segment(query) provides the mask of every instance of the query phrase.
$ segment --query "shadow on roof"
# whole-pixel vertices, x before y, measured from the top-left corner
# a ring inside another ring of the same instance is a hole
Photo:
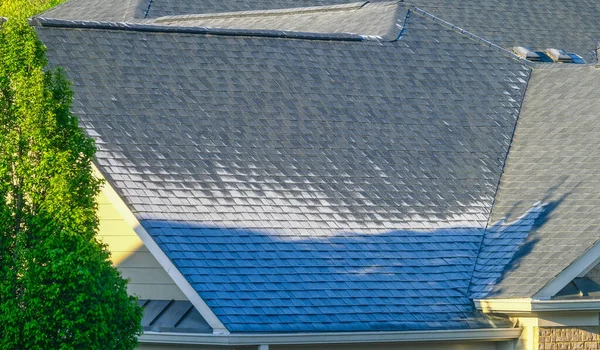
[[[518,268],[518,262],[538,240],[526,240],[529,232],[542,224],[560,201],[535,205],[519,219],[509,223],[499,222],[488,229],[478,262],[477,257],[485,230],[479,228],[455,227],[432,230],[394,230],[378,234],[342,233],[331,235],[292,237],[270,232],[200,225],[186,222],[144,220],[142,224],[222,322],[233,332],[267,332],[376,331],[503,327],[509,325],[505,319],[490,319],[476,312],[469,296],[469,284],[473,275],[472,291],[484,292],[494,285],[494,280],[501,279],[504,270]]]
[[[507,225],[501,220],[487,228],[473,275],[470,290],[471,299],[489,298],[501,295],[503,291],[503,287],[498,287],[509,273],[519,268],[521,261],[529,255],[537,243],[541,240],[540,236],[531,234],[543,226],[548,220],[552,212],[565,200],[568,195],[564,195],[558,199],[541,205],[542,202],[536,203],[525,215]]]

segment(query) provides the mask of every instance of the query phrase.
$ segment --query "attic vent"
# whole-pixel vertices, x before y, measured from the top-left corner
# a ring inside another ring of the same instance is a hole
[[[528,47],[518,46],[513,48],[513,52],[515,52],[519,57],[532,61],[540,61],[541,59],[540,55],[539,55],[530,48]]]
[[[586,62],[580,57],[576,54],[566,52],[565,50],[560,49],[548,48],[545,52],[541,51],[535,51],[529,47],[521,46],[517,46],[513,48],[513,52],[522,58],[526,59],[530,61],[541,62],[548,62],[571,63],[582,64]]]
[[[572,63],[573,59],[566,51],[552,48],[550,48],[546,50],[546,51],[551,58],[555,61],[557,62],[568,63]]]
[[[582,64],[586,62],[578,55],[573,53],[569,53],[564,50],[560,49],[549,48],[546,51],[549,56],[556,62],[567,63],[571,63]]]

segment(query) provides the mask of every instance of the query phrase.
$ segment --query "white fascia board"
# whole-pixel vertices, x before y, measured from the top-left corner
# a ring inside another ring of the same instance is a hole
[[[513,299],[477,299],[473,300],[476,308],[481,311],[485,313],[528,313],[532,311],[531,307],[532,299],[528,298],[515,298]]]
[[[539,300],[527,298],[516,298],[514,299],[475,299],[474,303],[477,309],[485,313],[493,313],[516,314],[544,312],[569,311],[600,311],[600,300],[596,299],[562,300]]]
[[[138,339],[140,343],[181,344],[208,345],[233,346],[270,345],[331,344],[366,343],[377,343],[412,342],[477,341],[502,341],[520,338],[521,328],[498,328],[496,329],[469,329],[426,331],[375,332],[348,332],[326,333],[300,333],[278,334],[230,334],[226,335],[204,334],[146,332]]]
[[[588,272],[600,262],[600,242],[598,241],[580,257],[572,263],[547,284],[533,296],[533,299],[549,299],[554,296],[575,278]]]
[[[109,199],[109,201],[121,215],[126,222],[127,222],[140,238],[146,247],[173,280],[210,326],[215,334],[230,334],[224,325],[212,311],[206,303],[195,290],[148,233],[142,226],[130,209],[106,180],[101,192]],[[96,166],[92,164],[94,175],[98,178],[105,179]]]

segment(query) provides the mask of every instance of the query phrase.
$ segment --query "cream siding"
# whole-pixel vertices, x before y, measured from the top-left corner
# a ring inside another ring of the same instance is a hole
[[[110,202],[103,192],[98,197],[99,210],[98,215],[100,223],[98,239],[108,245],[113,263],[121,272],[124,277],[129,279],[128,292],[138,296],[142,299],[175,300],[188,300],[185,296],[145,246],[134,231]]]

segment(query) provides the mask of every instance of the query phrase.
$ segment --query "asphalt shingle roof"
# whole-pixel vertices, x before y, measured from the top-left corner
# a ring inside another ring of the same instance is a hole
[[[390,40],[397,39],[408,9],[395,1],[370,3],[365,5],[364,1],[348,4],[306,8],[264,11],[253,11],[230,13],[195,15],[170,16],[147,20],[142,22],[160,25],[221,28],[240,29],[263,29],[305,32],[334,33],[353,33],[384,37]],[[397,26],[397,19],[401,19],[401,23]]]
[[[579,55],[587,62],[594,62],[596,58],[595,50],[600,40],[600,2],[593,0],[570,1],[556,0],[533,1],[529,0],[465,0],[461,1],[447,0],[405,0],[410,4],[425,10],[449,22],[506,48],[511,48],[515,46],[529,46],[538,51],[543,51],[547,48],[563,49]]]
[[[524,241],[518,249],[508,248],[515,257],[511,265],[502,271],[485,263],[478,265],[479,273],[495,277],[486,288],[490,297],[531,297],[599,240],[600,218],[597,211],[600,198],[600,125],[598,121],[600,81],[600,70],[593,67],[570,67],[562,66],[551,69],[535,69],[531,78],[515,134],[492,214],[492,221],[505,217],[510,220],[534,203],[539,201],[552,208],[552,212],[539,218],[535,224],[531,223],[533,230],[528,236],[512,232],[513,237]]]
[[[345,5],[353,1],[343,0],[304,0],[300,3],[296,0],[231,0],[225,1],[217,0],[85,0],[70,0],[40,14],[42,17],[67,20],[132,22],[146,18],[157,18],[167,16],[173,16],[230,12],[247,11],[279,10],[284,9],[314,7],[318,6]],[[370,1],[362,1],[362,4],[366,4]]]
[[[165,16],[207,13],[216,13],[241,11],[264,10],[286,9],[291,8],[319,6],[338,5],[345,4],[352,1],[344,0],[304,0],[300,1],[296,0],[230,0],[226,1],[218,0],[153,0],[148,13],[148,18],[155,18]],[[362,2],[367,4],[367,1]]]
[[[49,18],[53,18],[67,20],[92,21],[109,21],[122,22],[129,21],[136,19],[144,18],[148,10],[149,0],[70,0],[61,4],[42,13],[40,16]]]
[[[65,66],[75,89],[74,109],[88,133],[97,140],[97,165],[155,240],[231,332],[244,332],[393,330],[491,327],[495,322],[479,317],[468,297],[468,288],[529,75],[530,69],[517,60],[413,13],[399,42],[306,40],[245,36],[229,36],[114,30],[38,27],[38,34],[47,45],[50,62]]]

